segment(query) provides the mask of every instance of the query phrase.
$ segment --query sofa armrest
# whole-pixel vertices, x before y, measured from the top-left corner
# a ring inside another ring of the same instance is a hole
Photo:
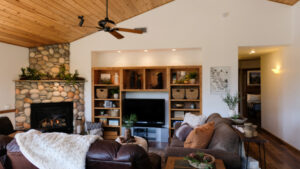
[[[188,154],[198,152],[202,152],[213,155],[215,158],[223,160],[226,167],[226,168],[235,169],[240,169],[241,165],[241,157],[236,153],[232,153],[220,150],[202,149],[185,148],[181,147],[167,147],[165,153],[166,158],[170,156],[181,157],[187,156]]]
[[[1,156],[6,154],[6,146],[14,139],[10,137],[5,135],[0,135],[0,156]]]

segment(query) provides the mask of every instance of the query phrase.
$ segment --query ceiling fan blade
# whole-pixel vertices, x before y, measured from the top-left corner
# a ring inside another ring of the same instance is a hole
[[[141,34],[144,32],[141,30],[135,29],[121,28],[113,28],[116,30],[125,32],[134,33]]]
[[[115,30],[108,32],[118,39],[121,39],[125,37],[119,33]]]

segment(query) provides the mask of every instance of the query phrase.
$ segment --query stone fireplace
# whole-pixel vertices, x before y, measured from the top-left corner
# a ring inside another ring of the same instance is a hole
[[[16,112],[16,129],[22,129],[39,128],[44,127],[49,130],[60,128],[59,130],[65,130],[72,131],[67,127],[71,126],[73,131],[75,121],[78,117],[83,119],[84,115],[84,85],[85,81],[77,81],[74,83],[68,83],[67,81],[59,80],[15,80],[15,100]],[[41,47],[31,48],[29,50],[29,67],[34,68],[43,73],[48,73],[54,77],[58,72],[60,65],[65,65],[68,72],[69,68],[69,44],[58,44],[56,45],[50,45]],[[37,118],[35,117],[44,117],[43,119],[39,119],[37,124],[30,121]],[[73,118],[67,118],[66,111],[72,111],[72,117]],[[32,113],[36,107],[45,111],[37,111]],[[65,102],[68,106],[54,106],[57,105],[63,105]],[[68,108],[72,104],[72,110]],[[70,125],[70,119],[71,119],[73,125]]]

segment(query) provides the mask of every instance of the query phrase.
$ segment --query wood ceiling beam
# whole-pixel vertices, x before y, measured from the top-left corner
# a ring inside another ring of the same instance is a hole
[[[268,0],[271,1],[276,2],[288,5],[292,6],[296,4],[299,0]]]

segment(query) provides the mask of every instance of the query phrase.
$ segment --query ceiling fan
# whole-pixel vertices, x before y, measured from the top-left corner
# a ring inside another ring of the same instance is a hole
[[[125,37],[117,31],[119,31],[132,33],[141,34],[146,32],[146,28],[140,28],[132,29],[116,27],[116,23],[113,21],[109,19],[108,14],[108,0],[106,0],[106,16],[102,21],[101,19],[98,23],[99,26],[98,27],[94,27],[92,28],[96,28],[100,31],[104,30],[102,31],[108,32],[112,35],[118,39],[121,39]],[[84,16],[78,16],[78,19],[80,19],[79,26],[82,27],[89,27],[87,26],[83,26],[84,20]],[[89,28],[91,28],[90,26]]]

